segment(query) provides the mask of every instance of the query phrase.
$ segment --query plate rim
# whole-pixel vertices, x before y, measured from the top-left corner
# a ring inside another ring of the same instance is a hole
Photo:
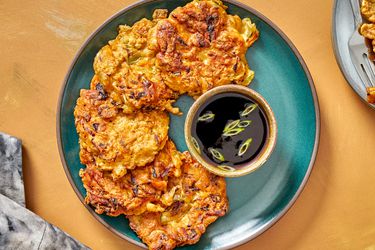
[[[304,177],[292,198],[284,208],[279,213],[253,234],[240,241],[216,249],[228,249],[242,245],[254,239],[270,228],[285,215],[295,202],[300,195],[306,185],[314,165],[318,151],[320,139],[320,109],[318,97],[312,76],[303,58],[293,43],[280,28],[273,23],[270,19],[252,7],[246,5],[236,0],[222,0],[223,3],[230,3],[246,10],[259,18],[270,26],[287,44],[298,60],[307,78],[311,92],[313,100],[315,115],[315,130],[314,145],[309,164]],[[93,210],[89,205],[84,202],[84,198],[74,183],[67,164],[64,151],[63,151],[61,131],[60,127],[61,121],[61,111],[63,96],[65,92],[66,86],[72,70],[76,64],[83,51],[90,41],[108,24],[114,19],[123,14],[127,11],[140,5],[147,3],[154,2],[160,0],[139,0],[119,10],[108,18],[91,33],[77,51],[66,73],[60,89],[57,105],[56,120],[56,134],[59,154],[64,170],[65,174],[68,179],[70,184],[81,202],[95,219],[97,220],[109,230],[119,237],[128,241],[133,244],[146,249],[147,248],[145,244],[137,241],[119,232],[113,228],[97,214]]]
[[[338,7],[338,0],[334,0],[332,11],[331,31],[331,45],[333,49],[337,65],[338,65],[341,72],[348,84],[351,88],[356,94],[362,102],[366,103],[369,107],[375,110],[375,105],[369,103],[364,99],[362,97],[356,90],[353,86],[354,85],[358,85],[357,83],[345,69],[345,67],[341,56],[339,51],[338,40],[336,25],[336,15]],[[357,72],[356,69],[355,72]]]

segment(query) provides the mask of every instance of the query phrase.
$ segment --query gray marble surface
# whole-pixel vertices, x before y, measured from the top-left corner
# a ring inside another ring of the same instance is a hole
[[[20,140],[14,137],[4,134],[0,132],[0,249],[21,250],[50,250],[59,249],[70,250],[83,249],[85,250],[89,248],[80,243],[64,232],[32,212],[25,207],[25,197],[22,173],[22,144]]]

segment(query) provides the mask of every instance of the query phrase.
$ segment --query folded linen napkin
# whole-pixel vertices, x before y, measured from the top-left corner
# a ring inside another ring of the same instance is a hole
[[[0,132],[0,190],[0,194],[4,195],[21,205],[25,207],[25,200],[23,179],[22,172],[22,145],[21,140],[18,139]]]
[[[25,208],[25,198],[22,174],[22,152],[21,141],[18,139],[0,132],[0,224],[0,249],[65,249],[90,249],[58,228],[44,220],[29,210]]]

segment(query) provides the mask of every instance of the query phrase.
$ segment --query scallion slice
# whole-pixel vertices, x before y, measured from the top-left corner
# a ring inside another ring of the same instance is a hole
[[[215,113],[214,115],[213,113],[209,111],[209,112],[206,113],[198,118],[198,121],[207,121],[214,118],[215,117]]]
[[[223,165],[218,165],[217,167],[222,170],[227,171],[235,171],[235,168],[229,166]]]
[[[247,127],[253,122],[250,120],[245,120],[240,122],[239,121],[238,127],[243,128]]]
[[[238,156],[243,156],[241,155],[245,154],[249,147],[253,139],[251,138],[248,139],[241,145],[239,149]]]
[[[224,156],[216,149],[215,149],[211,147],[209,148],[208,149],[210,153],[211,153],[214,158],[222,162],[223,161],[225,160]]]
[[[240,114],[241,116],[245,116],[249,114],[256,109],[258,105],[254,103],[255,104],[253,104],[246,106],[245,110],[243,110]]]
[[[193,136],[191,139],[191,140],[194,147],[199,154],[201,153],[199,145],[197,141]]]
[[[234,128],[239,124],[240,120],[240,119],[236,120],[233,121],[229,122],[228,122],[224,128],[223,132],[226,132]]]
[[[238,134],[245,130],[245,128],[234,128],[230,130],[225,132],[221,135],[226,136],[230,137],[228,136],[233,136]]]

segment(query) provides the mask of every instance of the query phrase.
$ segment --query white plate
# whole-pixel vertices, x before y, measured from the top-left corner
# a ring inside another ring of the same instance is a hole
[[[353,89],[360,97],[364,101],[371,107],[375,109],[375,105],[367,103],[367,97],[365,85],[362,82],[353,64],[349,53],[348,42],[351,36],[356,28],[354,22],[354,17],[352,13],[352,9],[350,4],[350,0],[335,0],[333,9],[332,30],[332,35],[333,47],[337,62],[343,74],[347,81]]]

